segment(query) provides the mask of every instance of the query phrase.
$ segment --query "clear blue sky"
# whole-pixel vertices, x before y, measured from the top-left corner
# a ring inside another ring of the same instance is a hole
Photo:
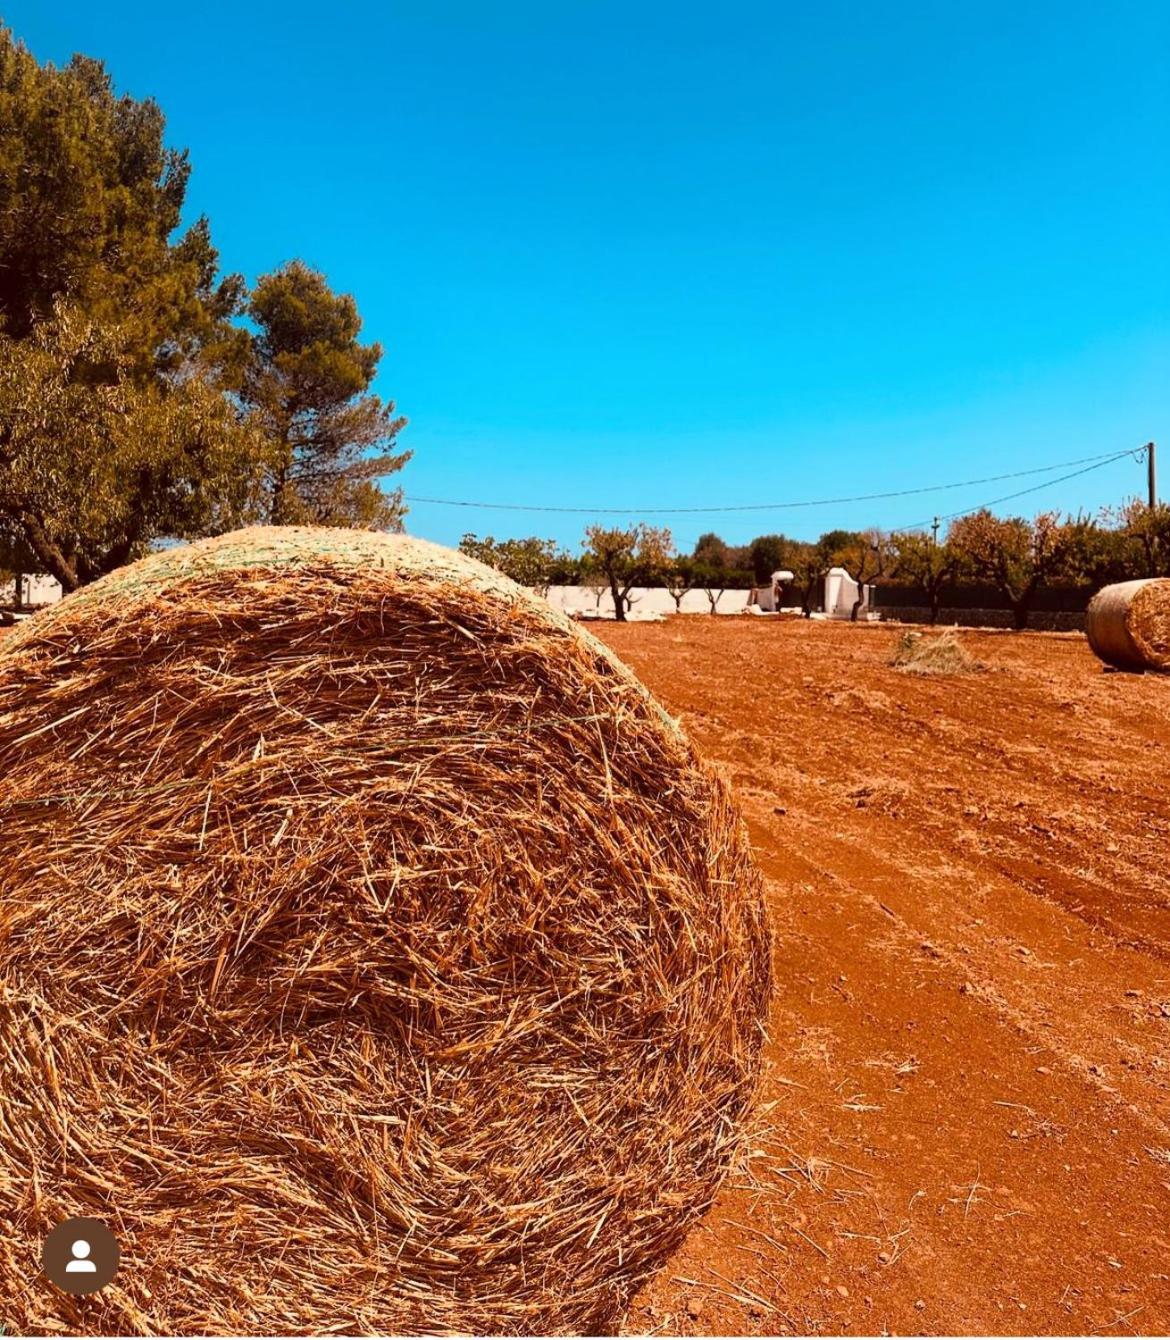
[[[378,386],[410,417],[407,493],[540,504],[697,506],[863,493],[993,474],[1165,440],[1163,474],[1170,494],[1170,14],[1166,0],[752,4],[575,3],[571,0],[315,4],[209,0],[197,5],[8,0],[3,16],[39,57],[62,61],[75,49],[104,58],[122,89],[158,98],[168,116],[171,142],[191,150],[191,211],[208,213],[225,267],[255,275],[300,255],[356,296],[368,330],[387,350]],[[992,498],[1013,486],[986,486],[923,498],[672,522],[680,543],[711,527],[735,542],[774,528],[808,538],[831,526],[904,525]],[[466,529],[577,540],[584,519],[415,505],[409,529],[451,543]],[[1099,507],[1143,488],[1141,467],[1127,460],[1017,502],[1018,509]]]

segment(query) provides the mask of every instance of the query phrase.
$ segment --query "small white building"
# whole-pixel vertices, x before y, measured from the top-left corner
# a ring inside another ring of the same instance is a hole
[[[833,567],[825,574],[823,607],[824,617],[836,619],[850,619],[860,594],[862,603],[858,613],[858,619],[875,619],[879,617],[872,610],[872,586],[858,584],[843,567]]]
[[[800,608],[791,590],[791,586],[796,576],[789,570],[778,570],[772,573],[769,587],[754,587],[749,594],[748,604],[757,606],[763,612],[771,613]]]

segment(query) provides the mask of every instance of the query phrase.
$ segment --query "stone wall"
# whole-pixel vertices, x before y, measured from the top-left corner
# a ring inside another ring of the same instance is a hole
[[[938,626],[955,625],[968,627],[1014,628],[1014,616],[1010,610],[991,608],[959,609],[943,605],[939,611]],[[1085,626],[1085,613],[1078,611],[1032,610],[1029,616],[1027,628],[1032,630],[1053,631],[1083,631]],[[919,606],[898,606],[881,604],[878,608],[883,619],[912,623],[930,623],[930,609]]]

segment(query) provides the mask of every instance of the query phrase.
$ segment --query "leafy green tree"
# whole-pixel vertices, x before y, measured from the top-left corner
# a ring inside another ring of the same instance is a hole
[[[1012,608],[1016,629],[1025,629],[1038,590],[1058,573],[1067,553],[1069,538],[1056,513],[1041,513],[1033,521],[1020,517],[998,518],[985,508],[954,520],[948,530],[947,541],[970,567],[976,576],[996,587]]]
[[[587,551],[580,556],[577,567],[577,583],[594,598],[595,611],[600,611],[600,603],[609,587],[609,580],[599,564],[596,556]]]
[[[1122,508],[1117,515],[1108,518],[1118,526],[1133,552],[1129,575],[1134,577],[1170,576],[1170,504],[1158,503],[1152,507],[1146,502],[1134,498]]]
[[[204,219],[179,232],[189,169],[185,152],[165,147],[163,115],[155,103],[117,95],[101,63],[77,56],[62,68],[41,64],[0,28],[0,532],[68,591],[139,554],[159,535],[194,536],[250,519],[266,446],[222,392],[238,370],[248,337],[230,323],[239,310],[244,285],[237,275],[218,279],[218,260]]]
[[[496,541],[491,535],[480,539],[473,533],[465,533],[458,546],[462,552],[500,571],[518,583],[546,596],[550,586],[558,576],[563,575],[571,561],[568,555],[558,550],[554,540],[534,537]]]
[[[400,524],[401,495],[386,496],[374,481],[404,464],[407,455],[388,454],[402,420],[368,391],[381,351],[358,343],[360,324],[352,299],[332,295],[321,276],[296,263],[262,279],[248,309],[252,330],[232,323],[243,310],[244,286],[238,275],[221,279],[206,219],[179,230],[189,171],[186,153],[164,145],[164,117],[155,103],[117,95],[101,63],[79,56],[62,68],[41,64],[0,28],[0,529],[70,590],[134,556],[160,536],[194,537],[249,520],[307,520],[376,527]]]
[[[716,615],[718,611],[718,603],[724,593],[734,582],[734,571],[729,565],[712,562],[696,562],[694,568],[695,579],[698,586],[704,593],[708,600],[710,615]]]
[[[674,549],[670,529],[656,528],[642,523],[628,528],[613,528],[594,525],[586,529],[584,540],[586,552],[596,570],[604,574],[609,587],[617,621],[626,621],[629,594],[635,586],[655,584],[669,564]]]
[[[1059,560],[1052,573],[1052,582],[1071,585],[1098,587],[1135,576],[1136,554],[1130,545],[1128,535],[1122,530],[1104,526],[1094,519],[1083,515],[1068,519],[1061,525]]]
[[[214,348],[223,357],[239,339],[226,324],[239,307],[244,285],[238,275],[217,280],[218,260],[205,219],[198,219],[177,238],[189,173],[187,153],[163,145],[164,117],[156,103],[116,95],[102,63],[79,55],[62,68],[40,63],[5,29],[0,27],[0,324],[9,339],[27,339],[39,321],[52,318],[56,302],[63,298],[98,325],[120,329],[121,373],[129,368],[139,376],[158,367],[177,367],[194,354]]]
[[[570,586],[582,584],[583,556],[574,555],[564,548],[558,548],[555,553],[549,571],[549,585]]]
[[[747,547],[729,545],[716,534],[708,532],[699,537],[692,553],[692,557],[695,563],[703,567],[716,571],[721,569],[740,574],[735,578],[736,582],[750,564]]]
[[[954,584],[962,571],[962,559],[957,549],[949,542],[937,543],[933,537],[922,532],[902,532],[891,537],[891,555],[893,575],[920,589],[930,602],[931,624],[937,624],[943,591]]]
[[[663,584],[675,603],[676,613],[681,613],[681,602],[690,591],[694,589],[697,578],[697,566],[692,559],[684,556],[675,556],[666,567],[662,575]]]
[[[841,534],[847,538],[830,552],[830,565],[844,568],[858,585],[858,593],[851,610],[851,620],[856,621],[865,599],[864,588],[882,578],[889,570],[893,554],[890,536],[875,528],[864,532],[846,532],[830,533],[834,540]],[[822,537],[823,545],[828,537]]]
[[[803,615],[807,619],[811,614],[819,580],[830,566],[830,560],[821,543],[794,542],[789,554],[788,568],[794,573],[794,591],[799,597]]]
[[[60,307],[54,317],[38,321],[26,339],[0,335],[0,531],[70,591],[143,553],[159,536],[192,537],[226,530],[256,517],[267,446],[251,424],[241,419],[212,379],[194,367],[141,380],[127,370],[135,355],[121,343],[121,331],[104,331],[79,315]]]
[[[710,614],[717,615],[719,602],[726,590],[750,588],[753,582],[751,569],[744,566],[746,548],[734,548],[728,547],[728,562],[722,564],[714,562],[692,562],[692,574],[695,586],[703,591],[708,600]]]
[[[823,533],[815,544],[824,561],[826,569],[837,564],[838,556],[865,543],[865,533],[841,529],[836,529]]]
[[[297,260],[258,280],[247,309],[256,325],[243,382],[242,399],[274,445],[269,483],[268,519],[275,524],[312,523],[400,530],[404,511],[401,490],[385,494],[376,481],[401,469],[412,453],[391,451],[406,419],[396,416],[394,402],[384,402],[369,390],[383,352],[377,343],[360,344],[361,320],[353,297],[333,293],[323,275]]]
[[[699,536],[692,552],[692,557],[695,563],[709,570],[727,569],[731,561],[731,547],[720,537],[714,533],[708,532]]]
[[[748,544],[746,551],[747,564],[750,568],[755,586],[764,586],[770,582],[772,574],[779,570],[791,570],[790,560],[795,542],[781,534],[771,534],[757,537]]]

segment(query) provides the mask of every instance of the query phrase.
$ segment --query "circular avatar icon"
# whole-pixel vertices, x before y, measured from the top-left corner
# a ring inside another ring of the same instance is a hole
[[[116,1239],[104,1223],[96,1218],[80,1217],[67,1220],[56,1226],[45,1239],[42,1251],[42,1262],[45,1273],[53,1284],[65,1292],[75,1295],[83,1295],[96,1292],[112,1281],[118,1269],[120,1253]]]

